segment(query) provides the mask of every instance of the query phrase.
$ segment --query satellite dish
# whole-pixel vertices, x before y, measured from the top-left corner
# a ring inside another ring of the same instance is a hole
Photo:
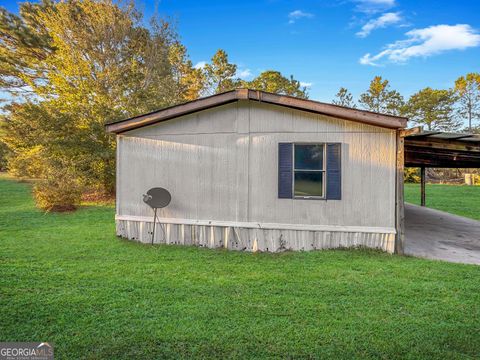
[[[143,201],[147,204],[154,210],[153,227],[151,242],[154,243],[155,233],[157,214],[157,209],[166,207],[171,201],[171,196],[169,192],[163,188],[158,187],[149,189],[147,193],[143,195]],[[163,232],[163,226],[162,230]],[[164,235],[165,237],[165,232]]]
[[[147,193],[143,195],[143,201],[147,204],[153,209],[162,208],[166,207],[171,201],[171,196],[169,192],[163,188],[158,187],[149,189]]]

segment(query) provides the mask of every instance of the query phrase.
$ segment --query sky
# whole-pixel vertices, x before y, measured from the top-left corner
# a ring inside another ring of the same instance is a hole
[[[456,78],[469,72],[480,72],[480,0],[310,0],[245,0],[241,1],[137,0],[137,7],[148,17],[155,13],[174,22],[182,42],[187,48],[192,62],[199,66],[210,59],[218,49],[227,50],[230,61],[238,65],[238,75],[247,80],[266,70],[278,70],[287,76],[292,75],[308,87],[310,98],[321,101],[330,102],[341,86],[348,88],[355,97],[366,90],[372,77],[379,75],[389,80],[392,88],[398,90],[406,97],[425,87],[446,88],[452,87]],[[11,11],[17,11],[18,3],[10,0],[0,0],[0,4]]]

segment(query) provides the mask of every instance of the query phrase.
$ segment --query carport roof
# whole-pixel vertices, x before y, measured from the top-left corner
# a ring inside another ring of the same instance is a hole
[[[425,167],[448,168],[476,168],[480,167],[480,135],[463,133],[456,133],[436,131],[425,131],[419,129],[405,136],[405,166],[410,167]]]

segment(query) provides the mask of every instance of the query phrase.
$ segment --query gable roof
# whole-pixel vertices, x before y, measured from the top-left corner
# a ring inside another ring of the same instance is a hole
[[[284,95],[280,95],[257,90],[245,89],[238,89],[222,93],[166,108],[142,115],[106,124],[106,131],[113,133],[120,133],[171,119],[203,110],[242,100],[250,100],[315,113],[386,128],[396,129],[405,128],[407,124],[407,118],[403,117],[381,114],[368,111],[349,108],[336,105],[298,98]]]

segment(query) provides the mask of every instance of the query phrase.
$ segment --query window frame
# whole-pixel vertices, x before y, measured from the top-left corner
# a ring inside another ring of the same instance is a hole
[[[292,145],[292,199],[315,200],[326,200],[326,194],[327,170],[327,160],[326,156],[327,148],[327,143],[323,142],[293,142]],[[302,145],[323,146],[323,162],[322,160],[323,169],[321,170],[296,169],[295,158],[295,149],[296,145]],[[299,196],[295,195],[295,174],[298,170],[298,172],[303,172],[322,173],[322,196],[313,195]]]

